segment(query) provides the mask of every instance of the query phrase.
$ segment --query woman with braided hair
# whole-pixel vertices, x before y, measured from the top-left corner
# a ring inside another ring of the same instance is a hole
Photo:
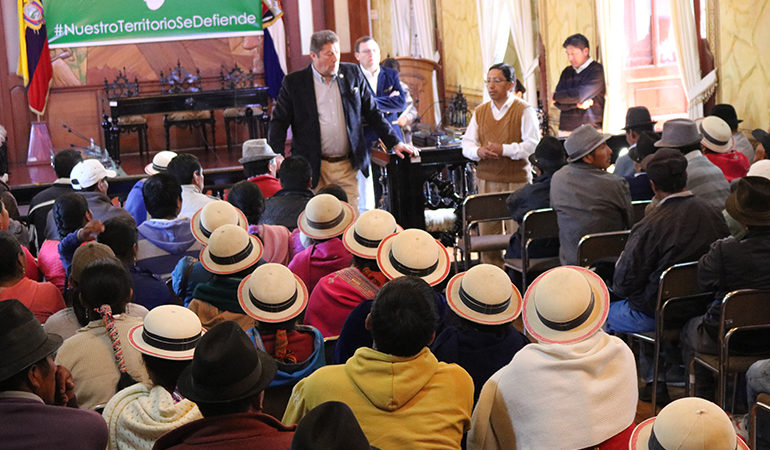
[[[79,294],[75,300],[80,303],[87,315],[89,322],[73,336],[65,340],[56,357],[56,363],[69,369],[76,383],[75,393],[82,408],[102,408],[117,391],[138,382],[147,382],[149,377],[142,362],[141,355],[137,350],[127,345],[127,334],[131,328],[142,323],[142,319],[124,314],[125,308],[132,294],[132,284],[130,275],[123,265],[112,259],[99,259],[88,264],[82,272],[79,285]]]

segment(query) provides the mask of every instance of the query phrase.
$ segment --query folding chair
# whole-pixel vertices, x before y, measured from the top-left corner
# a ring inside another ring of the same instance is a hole
[[[757,428],[765,430],[770,429],[770,394],[764,393],[760,393],[757,398],[757,402],[752,407],[750,413],[749,441],[750,448],[755,449],[760,448],[757,443]],[[763,437],[768,438],[768,436]]]
[[[588,234],[582,237],[578,244],[578,249],[577,258],[579,266],[588,267],[598,260],[610,258],[617,259],[622,252],[628,239],[630,232],[629,230],[618,231]]]
[[[638,200],[632,201],[633,215],[633,224],[635,224],[641,220],[644,216],[646,207],[652,202],[649,200]]]
[[[705,313],[708,306],[713,299],[713,293],[701,290],[697,281],[697,262],[687,262],[674,265],[665,270],[660,277],[655,315],[656,327],[655,332],[635,333],[629,333],[628,336],[639,341],[641,352],[641,344],[646,343],[654,346],[654,358],[652,404],[653,412],[657,412],[657,381],[660,369],[660,357],[662,342],[678,340],[683,325],[691,318]]]
[[[560,265],[559,256],[546,258],[529,258],[529,248],[533,241],[541,239],[558,238],[559,233],[556,212],[550,208],[544,208],[527,212],[522,221],[520,232],[522,237],[521,242],[521,259],[505,259],[505,267],[509,268],[522,274],[522,291],[526,290],[528,283],[528,274],[531,272],[542,272]]]
[[[720,355],[710,355],[697,353],[690,364],[690,395],[693,395],[695,382],[694,371],[695,364],[699,364],[718,375],[717,396],[720,406],[726,410],[726,398],[727,374],[732,373],[736,381],[738,373],[745,373],[749,366],[758,360],[770,358],[770,344],[765,355],[735,355],[735,350],[731,351],[730,344],[731,339],[739,332],[766,330],[770,333],[770,291],[764,291],[749,289],[732,291],[726,295],[722,301],[719,335]],[[733,388],[732,411],[735,401],[735,382]]]
[[[465,270],[469,269],[471,261],[470,252],[478,252],[507,249],[512,234],[484,235],[473,234],[472,229],[482,222],[502,221],[512,219],[506,204],[506,199],[513,192],[498,192],[500,193],[477,194],[466,197],[462,205],[462,236],[458,244],[462,252]]]

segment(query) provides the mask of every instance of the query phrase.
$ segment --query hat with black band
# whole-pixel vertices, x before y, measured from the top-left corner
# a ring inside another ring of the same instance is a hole
[[[290,320],[301,314],[306,308],[309,296],[306,286],[302,280],[285,266],[273,263],[268,263],[256,268],[253,273],[244,278],[238,287],[238,300],[245,313],[260,322],[276,323]]]
[[[306,205],[304,211],[298,216],[298,227],[302,233],[313,239],[329,239],[341,235],[344,231],[352,222],[354,218],[354,211],[352,206],[345,202],[343,202],[330,194],[319,194],[310,199]]]
[[[365,212],[358,217],[343,233],[342,240],[345,248],[353,254],[362,258],[371,259],[376,259],[378,246],[385,237],[403,230],[397,223],[395,219],[389,212],[379,209],[374,209]]]
[[[497,325],[511,322],[521,313],[522,305],[522,297],[505,272],[496,266],[489,264],[480,264],[464,272],[460,273],[451,278],[446,289],[447,302],[450,308],[459,316],[470,321],[484,325]]]
[[[190,310],[178,305],[161,305],[154,308],[145,316],[143,324],[133,327],[128,334],[129,344],[143,354],[163,359],[174,360],[189,360],[193,358],[194,350],[198,342],[205,332],[197,315]]]
[[[233,274],[245,270],[257,263],[263,254],[263,244],[256,236],[250,235],[238,225],[227,224],[219,227],[212,233],[209,243],[200,253],[200,262],[206,270],[214,274],[223,275]]]
[[[416,229],[408,229],[384,238],[377,249],[377,262],[380,269],[387,278],[392,279],[404,276],[418,276],[432,286],[437,285],[447,277],[450,268],[448,252],[444,246],[424,230]]]

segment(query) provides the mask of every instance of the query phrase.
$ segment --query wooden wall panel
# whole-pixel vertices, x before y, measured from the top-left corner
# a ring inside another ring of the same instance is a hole
[[[485,73],[481,60],[479,31],[475,0],[437,0],[437,12],[440,32],[443,40],[443,54],[444,60],[439,62],[443,67],[447,101],[456,94],[458,87],[462,85],[462,92],[467,97],[470,110],[482,101],[483,85],[482,81]]]
[[[370,0],[371,10],[370,14],[371,18],[372,37],[377,41],[380,47],[383,58],[396,55],[393,49],[393,28],[391,10],[392,0]]]

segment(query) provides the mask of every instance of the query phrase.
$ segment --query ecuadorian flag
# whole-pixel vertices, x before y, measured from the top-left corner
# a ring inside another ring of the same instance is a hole
[[[43,12],[43,6],[40,0],[18,0],[18,15],[20,35],[20,50],[18,74],[23,77],[27,91],[30,110],[39,116],[44,114],[52,79],[52,67],[48,44],[46,27]]]

